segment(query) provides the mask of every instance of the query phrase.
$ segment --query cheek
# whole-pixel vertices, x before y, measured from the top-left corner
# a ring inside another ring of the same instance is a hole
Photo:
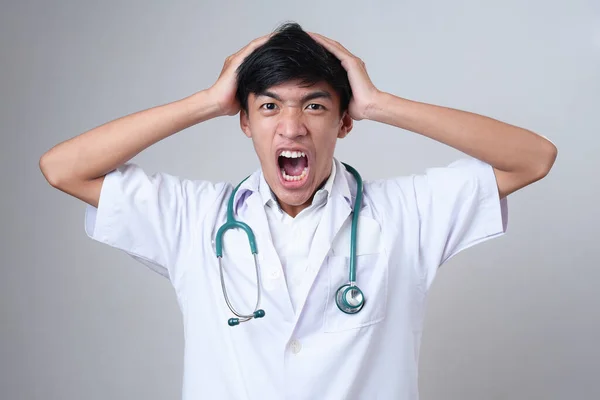
[[[272,132],[276,129],[276,126],[275,119],[263,118],[257,120],[254,124],[254,127],[255,125],[257,131],[263,136],[268,135],[272,136]]]
[[[253,122],[251,133],[251,137],[255,151],[262,163],[271,159],[271,153],[273,141],[273,136],[272,131],[267,124],[262,124],[259,122]]]
[[[343,125],[343,122],[340,118],[329,117],[325,118],[319,119],[313,121],[314,125],[311,129],[314,132],[320,132],[331,142],[335,143]]]
[[[313,132],[313,139],[318,148],[325,149],[328,151],[332,151],[335,146],[340,128],[341,125],[337,121],[325,120],[317,121],[309,127],[310,131]]]
[[[270,147],[268,142],[265,139],[265,137],[259,134],[258,135],[253,132],[252,139],[255,150],[258,155],[261,159],[264,157],[269,150]]]

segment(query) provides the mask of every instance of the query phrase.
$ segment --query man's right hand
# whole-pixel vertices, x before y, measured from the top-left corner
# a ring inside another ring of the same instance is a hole
[[[39,166],[44,176],[52,186],[97,207],[105,174],[122,165],[143,150],[157,142],[173,134],[196,124],[218,116],[238,114],[240,106],[236,98],[237,84],[237,68],[250,53],[267,41],[270,34],[254,40],[238,52],[227,58],[219,78],[213,86],[180,100],[134,113],[101,125],[75,137],[58,144],[41,156]]]
[[[254,50],[266,42],[271,35],[269,34],[254,40],[234,54],[226,58],[225,62],[219,77],[213,86],[206,90],[213,100],[218,106],[219,114],[232,116],[237,114],[240,110],[240,105],[236,98],[237,84],[237,70],[247,56],[251,54]]]

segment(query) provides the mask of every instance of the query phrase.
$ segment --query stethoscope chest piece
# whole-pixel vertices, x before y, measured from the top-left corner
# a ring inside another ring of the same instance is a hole
[[[228,307],[237,316],[228,320],[228,326],[237,326],[242,322],[265,317],[265,311],[260,308],[261,296],[260,269],[256,257],[257,253],[256,242],[252,229],[246,224],[234,218],[233,205],[235,194],[245,179],[235,187],[229,199],[227,209],[227,222],[220,227],[216,235],[215,251],[218,261],[223,294]],[[224,279],[224,269],[221,260],[223,256],[223,236],[226,231],[235,228],[242,229],[247,233],[250,249],[254,257],[254,263],[256,275],[257,299],[253,312],[246,314],[239,312],[233,307],[228,296]],[[363,292],[356,285],[356,249],[358,218],[362,202],[363,188],[362,178],[356,170],[347,164],[343,164],[355,178],[357,183],[357,188],[353,211],[351,230],[349,273],[349,282],[338,288],[335,297],[337,307],[346,314],[356,314],[363,308],[365,300]]]
[[[354,314],[359,312],[363,308],[364,304],[364,296],[361,290],[355,285],[349,284],[345,284],[338,288],[336,295],[336,304],[339,309],[343,312],[349,314]]]

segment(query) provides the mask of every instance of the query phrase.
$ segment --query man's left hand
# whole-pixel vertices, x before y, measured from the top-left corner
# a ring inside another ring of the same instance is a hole
[[[349,105],[349,114],[355,120],[369,119],[368,115],[370,110],[374,107],[380,92],[372,82],[367,72],[365,64],[362,60],[351,53],[338,42],[316,33],[310,33],[312,38],[332,53],[340,60],[343,67],[347,72],[353,95]]]

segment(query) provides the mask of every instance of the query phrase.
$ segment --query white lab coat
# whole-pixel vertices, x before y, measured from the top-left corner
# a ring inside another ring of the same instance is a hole
[[[325,208],[309,254],[309,265],[295,312],[292,306],[279,259],[271,240],[263,203],[258,190],[260,171],[256,171],[240,187],[234,201],[236,218],[249,224],[256,237],[263,289],[261,306],[267,314],[264,318],[229,328],[227,321],[232,315],[223,299],[214,244],[215,234],[226,218],[227,203],[234,186],[228,183],[186,180],[167,174],[148,175],[136,164],[126,164],[106,176],[97,208],[87,206],[85,228],[89,237],[124,251],[154,270],[168,277],[176,293],[183,317],[185,339],[183,399],[296,399],[300,400],[375,399],[418,400],[418,360],[427,294],[439,266],[463,249],[506,233],[507,199],[500,200],[492,167],[476,159],[463,159],[446,167],[428,169],[423,174],[365,182],[358,232],[357,281],[366,298],[363,310],[355,315],[344,314],[335,306],[334,295],[338,287],[348,281],[348,261],[351,214],[356,186],[352,175],[336,160],[337,171],[331,195]],[[256,297],[255,270],[246,235],[241,231],[230,231],[224,237],[224,258],[228,293],[234,305],[244,311],[253,310]]]

